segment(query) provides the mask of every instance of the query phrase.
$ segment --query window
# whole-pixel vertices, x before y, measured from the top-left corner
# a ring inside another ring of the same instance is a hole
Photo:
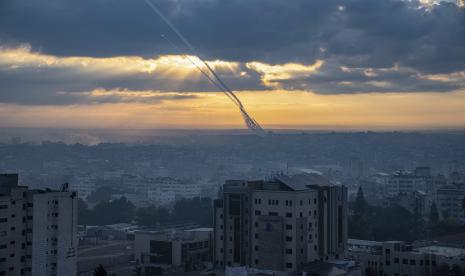
[[[0,218],[0,223],[4,223],[8,221],[7,218]]]
[[[269,212],[269,216],[278,216],[278,213],[276,212]]]
[[[408,264],[408,260],[406,259],[402,259],[402,264]]]
[[[292,263],[286,263],[286,268],[292,268]]]
[[[397,258],[394,258],[394,263],[399,263],[399,258],[395,257]]]
[[[288,242],[292,242],[292,237],[290,236],[286,236],[286,241]]]
[[[292,254],[292,249],[288,249],[290,248],[286,249],[286,254]]]
[[[416,265],[416,260],[410,260],[410,265]]]
[[[290,224],[286,224],[286,230],[292,230],[292,225]]]
[[[258,239],[259,237],[258,233],[257,233],[254,235],[255,239]]]
[[[8,205],[0,205],[0,209],[8,209]]]
[[[259,249],[260,248],[256,245],[254,248],[255,251],[258,251]]]
[[[256,258],[254,261],[255,265],[258,265],[259,263],[259,262]]]
[[[290,212],[286,213],[286,217],[288,218],[292,218],[292,213],[288,213]]]
[[[255,215],[261,215],[261,211],[259,210],[255,210]]]
[[[301,199],[300,201],[300,206],[304,205],[303,204],[303,201]]]

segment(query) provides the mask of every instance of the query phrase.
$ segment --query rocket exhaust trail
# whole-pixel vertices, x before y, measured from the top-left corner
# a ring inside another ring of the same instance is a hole
[[[197,56],[204,66],[206,67],[213,77],[212,77],[199,66],[190,58],[186,56],[205,77],[214,85],[218,88],[231,99],[231,100],[239,109],[246,125],[251,131],[260,136],[264,136],[265,132],[263,129],[247,112],[241,101],[239,99],[234,93],[222,80],[208,63],[202,59],[195,49],[189,42],[177,29],[164,15],[150,0],[144,0],[151,8],[170,28],[189,49],[195,56]]]
[[[215,86],[224,92],[225,92],[223,87],[213,79],[212,79],[210,75],[205,71],[189,56],[185,54],[182,54],[182,57],[186,59],[190,62]],[[181,52],[179,48],[170,40],[164,35],[162,35],[162,39],[163,38],[169,43],[179,52]],[[232,101],[237,105],[237,104],[232,96],[226,93],[225,93],[231,100]]]

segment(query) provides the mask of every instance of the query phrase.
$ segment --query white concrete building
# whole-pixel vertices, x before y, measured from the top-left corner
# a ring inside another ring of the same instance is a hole
[[[153,183],[152,188],[150,188],[147,194],[149,200],[157,205],[168,205],[174,203],[175,200],[179,198],[185,198],[189,199],[201,196],[202,194],[202,185],[193,181],[191,182],[169,177],[163,177],[159,178],[156,178]]]
[[[410,172],[399,171],[391,175],[387,182],[387,194],[390,196],[396,196],[399,194],[412,193],[416,191],[426,191],[427,185],[425,178],[421,176],[418,176]]]
[[[214,255],[215,265],[220,267],[229,266],[244,266],[267,270],[291,272],[296,271],[303,265],[309,262],[333,260],[342,257],[346,248],[347,232],[347,188],[340,186],[332,186],[322,176],[315,174],[303,174],[290,177],[286,176],[279,176],[270,181],[226,181],[221,199],[215,201],[214,215],[215,235],[215,250]]]
[[[439,213],[441,219],[450,219],[455,221],[459,223],[465,224],[465,189],[460,189],[453,186],[445,187],[438,189],[436,195],[437,199],[437,206]]]
[[[77,193],[67,191],[67,187],[63,187],[63,191],[56,191],[28,190],[27,186],[18,186],[17,174],[0,175],[0,275],[43,275],[47,276],[64,275],[76,275],[77,225]]]
[[[409,276],[419,276],[440,275],[435,273],[440,269],[441,265],[446,265],[450,268],[457,266],[463,269],[465,266],[465,249],[433,245],[415,247],[408,243],[397,241],[387,241],[383,242],[349,239],[348,244],[349,248],[348,257],[358,262],[362,269],[362,275]]]

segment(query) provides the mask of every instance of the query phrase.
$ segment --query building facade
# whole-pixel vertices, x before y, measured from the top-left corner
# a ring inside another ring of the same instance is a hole
[[[416,175],[415,173],[409,172],[400,171],[391,175],[387,183],[387,195],[392,196],[396,196],[399,194],[412,193],[419,190],[422,191],[426,191],[427,187],[427,182],[423,175]]]
[[[449,219],[465,225],[465,188],[458,188],[454,186],[449,186],[438,189],[436,194],[437,200],[437,206],[439,210],[439,215],[441,219]]]
[[[199,271],[206,268],[211,263],[212,255],[212,249],[213,229],[209,228],[195,228],[197,229],[181,230],[155,231],[136,231],[134,243],[134,258],[142,274],[147,276],[164,275],[176,275],[183,272],[195,271]]]
[[[359,263],[363,275],[406,276],[413,276],[444,275],[436,273],[442,270],[440,268],[446,266],[450,269],[457,267],[462,270],[465,266],[465,249],[433,245],[424,245],[414,246],[405,242],[397,241],[387,241],[383,242],[360,240],[349,240],[348,245],[349,245],[348,256]]]
[[[325,261],[342,257],[346,249],[347,231],[347,188],[340,186],[332,186],[321,176],[314,174],[304,174],[293,176],[278,176],[270,181],[227,181],[223,188],[222,197],[214,202],[215,245],[214,260],[216,266],[225,267],[243,266],[276,271],[296,271],[304,264],[314,261]]]
[[[77,227],[77,197],[76,193],[68,191],[66,186],[60,191],[29,190],[26,186],[18,186],[18,176],[14,174],[2,174],[0,180],[0,275],[76,275]]]

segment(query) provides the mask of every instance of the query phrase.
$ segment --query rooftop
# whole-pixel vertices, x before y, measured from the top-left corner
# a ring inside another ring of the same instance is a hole
[[[461,248],[457,248],[444,246],[432,245],[433,246],[429,246],[417,248],[414,251],[421,253],[438,255],[450,258],[455,257],[465,257],[465,249]]]

